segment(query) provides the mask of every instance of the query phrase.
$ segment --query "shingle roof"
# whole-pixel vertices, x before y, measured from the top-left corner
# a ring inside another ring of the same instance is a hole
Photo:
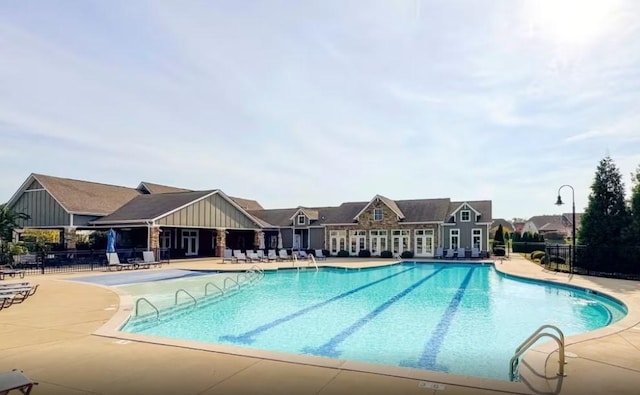
[[[404,222],[422,222],[443,221],[446,217],[448,213],[450,200],[446,198],[439,199],[427,199],[405,200],[396,201],[399,207],[405,215]]]
[[[567,227],[563,221],[563,215],[540,215],[538,216],[534,216],[529,219],[528,222],[532,222],[534,224],[538,231],[543,231],[552,232],[550,231],[567,232]]]
[[[291,226],[291,216],[299,209],[295,208],[287,208],[285,209],[255,210],[248,210],[248,213],[254,217],[263,221],[268,224],[278,227],[282,227]]]
[[[512,232],[515,230],[514,225],[510,222],[502,218],[497,218],[499,219],[493,219],[492,228],[497,227],[502,224],[502,227],[510,232]]]
[[[101,218],[92,222],[93,224],[110,223],[122,221],[140,221],[151,220],[205,196],[216,191],[214,190],[196,191],[156,194],[150,194],[140,195],[135,198],[110,215]]]
[[[242,209],[247,210],[261,210],[264,208],[255,200],[229,196],[235,203],[239,205]]]
[[[466,203],[481,214],[480,222],[492,222],[492,201],[488,200],[481,200],[479,201],[453,201],[450,203],[449,212],[451,213],[463,204]]]
[[[141,189],[143,187],[151,194],[165,193],[182,192],[187,192],[192,190],[187,189],[170,186],[142,181],[137,189]]]
[[[119,186],[92,182],[37,174],[31,174],[69,213],[82,213],[100,215],[108,215],[141,194],[133,188]]]

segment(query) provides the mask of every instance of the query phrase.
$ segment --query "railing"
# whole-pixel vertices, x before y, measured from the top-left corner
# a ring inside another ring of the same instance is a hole
[[[320,270],[319,269],[314,255],[312,254],[310,254],[309,257],[310,262],[315,266],[316,271]]]
[[[215,284],[211,282],[209,282],[205,284],[205,296],[208,296],[208,288],[210,285],[218,289],[218,291],[222,294],[220,295],[224,295],[224,291],[218,286]]]
[[[136,301],[135,314],[136,318],[138,315],[139,305],[141,301],[144,301],[154,309],[156,313],[156,320],[159,320],[159,311],[157,307],[151,303],[148,299],[144,298],[140,298]]]
[[[519,361],[519,357],[532,346],[535,342],[544,337],[550,337],[557,342],[559,349],[559,357],[558,362],[559,366],[557,376],[565,376],[564,371],[564,365],[566,364],[565,357],[565,342],[564,335],[558,327],[546,324],[540,327],[529,336],[516,350],[510,361],[509,380],[514,381],[517,377],[517,373]],[[551,329],[557,332],[558,336],[550,333],[542,332],[546,329]]]
[[[223,289],[227,290],[227,281],[230,280],[234,282],[239,289],[240,285],[237,281],[230,277],[226,277],[224,280],[223,285]]]
[[[175,305],[179,304],[178,303],[178,296],[180,292],[182,292],[189,296],[193,301],[194,303],[194,307],[197,306],[197,301],[195,297],[194,297],[188,292],[184,289],[178,289],[175,294]]]

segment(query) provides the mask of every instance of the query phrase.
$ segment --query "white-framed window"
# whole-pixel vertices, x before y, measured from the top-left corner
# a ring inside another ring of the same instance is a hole
[[[373,213],[373,217],[374,221],[382,221],[383,217],[383,212],[382,208],[374,208]]]
[[[451,229],[449,235],[449,248],[456,249],[459,247],[459,238],[460,230],[458,229]]]
[[[461,210],[460,214],[460,218],[461,222],[470,222],[471,216],[470,210]]]
[[[159,238],[159,247],[162,249],[167,248],[171,248],[172,243],[171,242],[171,230],[169,229],[161,229],[161,232]]]
[[[475,228],[473,229],[472,230],[472,248],[476,248],[481,251],[482,235],[482,229],[480,228]]]
[[[300,225],[305,225],[306,221],[305,216],[304,214],[299,214],[297,217],[297,224]]]

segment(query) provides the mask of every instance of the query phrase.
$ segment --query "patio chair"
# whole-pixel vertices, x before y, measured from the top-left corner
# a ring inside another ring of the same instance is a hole
[[[279,258],[282,260],[293,260],[293,258],[292,256],[288,254],[286,249],[280,249],[279,252]]]
[[[455,257],[455,250],[452,248],[448,248],[444,257],[450,259],[456,258]]]
[[[463,247],[459,247],[457,251],[457,259],[465,259],[466,257],[466,249]]]
[[[38,383],[27,376],[21,371],[14,369],[12,371],[0,373],[0,394],[8,394],[11,390],[16,390],[25,395],[29,395],[34,385],[38,385]]]
[[[260,262],[267,262],[272,259],[264,255],[264,250],[260,249],[256,252]]]
[[[118,254],[114,252],[115,253],[106,253],[108,261],[107,267],[109,271],[112,267],[119,271],[123,269],[137,269],[139,266],[137,262],[125,263],[120,262]]]
[[[6,267],[0,268],[0,280],[4,280],[6,276],[13,277],[18,276],[23,279],[25,274],[24,270],[20,270],[14,269],[10,266],[4,266]]]
[[[276,261],[280,259],[275,250],[274,249],[270,249],[268,250],[267,259],[270,261]]]
[[[236,259],[236,263],[239,263],[240,260],[242,260],[246,262],[248,260],[246,255],[240,250],[233,250],[233,255],[234,255]]]
[[[16,294],[12,303],[20,303],[29,297],[35,294],[39,284],[34,285],[36,286],[26,285],[20,285],[5,287],[0,287],[0,295]]]
[[[0,310],[11,306],[18,294],[14,293],[0,293]]]
[[[307,259],[309,258],[307,252],[304,250],[299,250],[297,253],[299,258],[303,259]]]
[[[471,251],[471,258],[479,258],[481,257],[479,248],[473,247]]]
[[[316,249],[315,252],[315,256],[316,260],[326,260],[327,257],[324,255],[321,249]]]
[[[233,251],[230,249],[225,249],[224,252],[223,259],[223,263],[227,261],[236,262],[237,262],[237,257],[233,256]]]
[[[444,251],[443,247],[437,247],[436,252],[434,255],[434,258],[441,259],[444,257]]]
[[[161,262],[160,261],[155,259],[154,252],[152,251],[143,251],[143,259],[142,263],[139,264],[144,265],[148,268],[152,266],[160,267],[161,266]]]
[[[247,259],[249,262],[260,262],[260,258],[256,252],[249,250],[246,251]]]

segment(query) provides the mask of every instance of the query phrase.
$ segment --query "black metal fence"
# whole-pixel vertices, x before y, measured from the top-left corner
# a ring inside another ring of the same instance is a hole
[[[41,274],[71,272],[78,272],[98,270],[105,270],[108,262],[107,259],[106,250],[76,250],[41,252],[21,256],[11,265],[15,269],[23,270],[27,275],[32,274]],[[118,249],[117,254],[121,262],[126,262],[130,259],[143,259],[143,251],[147,251],[147,249],[133,249]],[[155,258],[164,263],[170,263],[170,249],[155,249],[154,254]]]
[[[549,269],[579,274],[609,277],[636,279],[640,278],[640,246],[588,246],[580,245],[576,246],[575,257],[572,256],[572,245],[547,245],[545,249],[546,257],[545,255],[544,263]]]

